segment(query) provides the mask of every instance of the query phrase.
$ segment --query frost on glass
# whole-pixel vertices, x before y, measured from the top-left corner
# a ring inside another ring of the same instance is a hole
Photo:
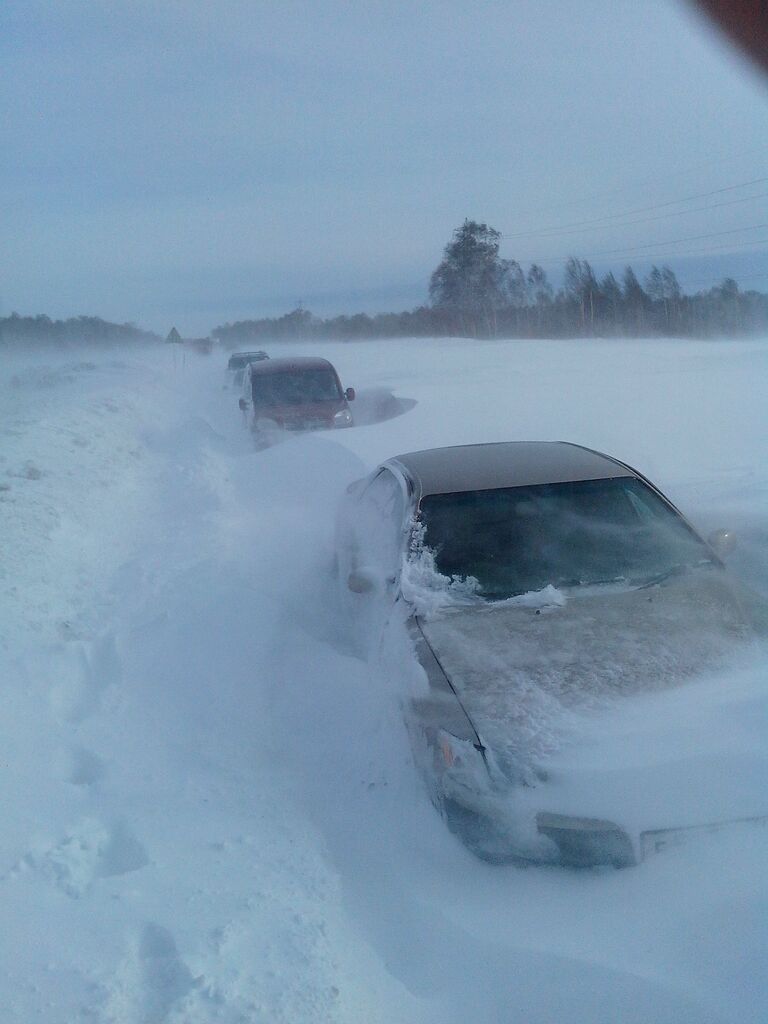
[[[411,538],[408,551],[403,561],[401,577],[401,587],[404,598],[412,604],[417,614],[429,618],[444,609],[457,606],[478,605],[482,603],[477,579],[471,576],[463,577],[458,575],[446,576],[437,569],[435,552],[425,544],[425,525],[414,518],[411,523]]]

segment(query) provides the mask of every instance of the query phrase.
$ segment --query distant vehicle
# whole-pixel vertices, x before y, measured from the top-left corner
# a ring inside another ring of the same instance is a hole
[[[245,368],[252,363],[258,362],[269,359],[268,354],[261,350],[258,351],[233,353],[228,360],[227,370],[231,377],[231,383],[236,386],[242,385],[244,376]]]
[[[733,535],[719,530],[706,542],[657,488],[631,467],[606,455],[566,442],[514,442],[433,449],[394,457],[349,488],[337,520],[337,569],[350,618],[359,628],[390,621],[399,606],[428,684],[425,694],[407,699],[406,718],[415,754],[433,800],[454,832],[478,855],[490,860],[533,860],[581,866],[636,864],[650,847],[659,848],[677,827],[696,825],[697,806],[684,821],[656,821],[659,786],[639,784],[640,802],[631,804],[638,832],[612,819],[587,817],[597,797],[591,785],[600,773],[589,775],[576,800],[564,781],[550,778],[547,759],[560,726],[577,714],[619,704],[631,695],[680,685],[721,662],[759,628],[753,608],[720,559],[733,543]],[[673,789],[681,780],[692,766],[672,762],[663,783]],[[762,814],[750,790],[736,814]],[[601,769],[613,786],[627,766],[608,764]],[[621,789],[615,806],[628,813]]]
[[[286,430],[304,430],[327,429],[353,426],[353,418],[348,404],[355,399],[354,388],[343,389],[337,373],[332,364],[325,359],[312,357],[294,357],[249,364],[245,369],[240,407],[247,415],[251,428],[256,432],[280,428]]]

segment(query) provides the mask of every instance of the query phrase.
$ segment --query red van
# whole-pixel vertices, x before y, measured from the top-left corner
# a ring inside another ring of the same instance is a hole
[[[348,403],[355,399],[354,388],[343,389],[336,370],[328,360],[314,357],[293,357],[266,360],[251,364],[246,368],[240,407],[248,416],[252,429],[259,429],[260,425],[277,426],[290,430],[326,429],[352,426],[353,419]]]

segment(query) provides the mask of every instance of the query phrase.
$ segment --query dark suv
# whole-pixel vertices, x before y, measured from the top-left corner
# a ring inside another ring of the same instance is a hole
[[[241,385],[245,374],[245,369],[249,364],[269,359],[268,354],[262,350],[256,351],[232,353],[228,361],[227,370],[231,377],[232,384],[237,385]]]

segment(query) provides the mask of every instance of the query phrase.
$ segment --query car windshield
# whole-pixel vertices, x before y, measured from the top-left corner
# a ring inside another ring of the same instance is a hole
[[[255,405],[302,404],[340,400],[342,396],[339,384],[335,374],[331,369],[315,368],[301,371],[287,371],[257,375],[252,378],[252,397]]]
[[[437,569],[446,576],[473,577],[479,582],[479,594],[494,601],[542,589],[548,585],[565,587],[623,581],[642,584],[690,566],[712,561],[709,551],[678,514],[641,481],[631,478],[618,478],[434,495],[423,498],[419,513],[425,528],[424,543],[434,552]]]

